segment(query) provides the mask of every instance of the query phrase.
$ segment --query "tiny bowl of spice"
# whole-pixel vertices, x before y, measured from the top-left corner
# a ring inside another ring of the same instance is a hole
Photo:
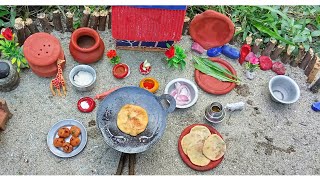
[[[69,75],[69,78],[73,86],[79,91],[88,91],[92,90],[95,84],[96,80],[96,72],[91,66],[87,65],[76,65],[71,71]]]
[[[191,81],[187,79],[183,78],[176,78],[178,79],[174,79],[167,84],[165,88],[165,94],[169,94],[175,98],[176,102],[176,107],[179,108],[186,108],[190,107],[195,104],[198,98],[198,90],[196,85]]]

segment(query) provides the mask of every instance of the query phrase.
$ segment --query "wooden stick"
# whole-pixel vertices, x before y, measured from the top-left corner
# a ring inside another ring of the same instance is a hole
[[[317,61],[319,61],[319,59],[318,54],[315,54],[313,58],[308,64],[307,68],[305,69],[304,74],[307,76],[309,76],[311,72]]]
[[[281,59],[281,62],[285,63],[283,64],[288,64],[290,62],[291,54],[295,48],[295,47],[290,45],[287,47],[287,51]]]
[[[80,27],[88,27],[89,19],[90,19],[90,15],[91,11],[89,7],[85,7],[85,9],[83,11],[83,15],[81,21]]]
[[[102,10],[101,10],[99,14],[100,15],[99,18],[99,23],[98,30],[101,31],[105,31],[106,27],[106,26],[108,11]]]
[[[320,69],[320,61],[317,61],[315,65],[312,69],[308,77],[307,82],[308,83],[312,83],[316,77],[316,76]]]
[[[91,14],[90,19],[90,23],[89,27],[95,30],[97,30],[98,25],[99,21],[99,12],[95,11]]]
[[[73,32],[74,31],[73,24],[73,20],[74,14],[70,12],[67,12],[66,15],[66,31],[69,32]]]
[[[107,19],[108,25],[108,29],[111,29],[112,19],[112,8],[110,8],[108,12],[108,19],[107,17],[108,21]]]
[[[135,173],[135,158],[136,154],[129,154],[129,175],[134,175]]]
[[[54,12],[53,10],[53,21],[54,29],[57,31],[63,31],[63,29],[61,19],[61,14],[59,10],[55,10]]]
[[[255,39],[254,46],[253,44],[252,51],[255,55],[256,54],[259,52],[260,46],[263,40],[261,39]]]
[[[189,33],[189,29],[188,31],[190,22],[191,19],[189,17],[185,16],[184,21],[183,30],[182,31],[182,35],[190,34]]]
[[[250,35],[246,37],[245,42],[246,44],[251,45],[252,43],[252,39],[253,41],[252,35]]]
[[[313,93],[317,93],[319,91],[320,87],[320,75],[318,79],[310,88],[310,89]]]
[[[19,21],[15,21],[17,22],[15,23],[14,27],[17,32],[17,36],[19,45],[21,46],[23,45],[25,40],[26,40],[24,27],[23,22]]]
[[[262,56],[270,56],[270,55],[274,48],[277,43],[277,40],[272,40],[274,39],[270,40],[265,48],[261,53]]]
[[[39,30],[37,28],[35,23],[32,22],[34,21],[30,18],[27,18],[25,22],[26,27],[28,28],[32,35],[33,34],[39,32]]]
[[[25,36],[26,40],[31,34],[30,30],[27,28],[25,24],[27,23],[24,21],[23,21]]]
[[[292,67],[297,67],[298,65],[299,63],[300,65],[301,60],[303,57],[305,53],[304,48],[301,44],[299,47],[298,54],[295,59],[292,60],[290,64]]]
[[[38,19],[44,32],[49,33],[51,33],[53,28],[51,26],[47,18],[45,13],[39,13],[37,16]]]
[[[311,47],[304,57],[299,65],[300,68],[304,70],[305,70],[308,64],[314,55],[313,49]]]
[[[282,53],[285,48],[283,45],[280,44],[278,45],[277,46],[273,52],[271,53],[270,58],[273,60],[277,59],[281,53]]]
[[[239,36],[239,34],[235,35],[237,36],[234,35],[232,39],[231,39],[229,43],[230,45],[234,45],[236,43]],[[236,33],[242,30],[242,28],[240,27],[236,27],[235,29],[235,33]]]
[[[121,155],[118,165],[117,170],[115,175],[121,175],[122,173],[125,162],[126,156],[128,156],[124,153],[121,153]]]

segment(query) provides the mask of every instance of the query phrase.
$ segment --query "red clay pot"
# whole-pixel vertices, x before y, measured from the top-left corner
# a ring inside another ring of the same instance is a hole
[[[57,73],[57,68],[56,61],[59,59],[65,59],[63,50],[58,39],[55,37],[47,33],[40,32],[32,35],[27,38],[24,44],[23,49],[24,55],[30,66],[30,67],[34,73],[41,77],[52,77],[56,75]]]
[[[69,50],[75,61],[78,61],[79,63],[88,64],[96,62],[101,59],[104,53],[104,49],[105,47],[103,42],[98,33],[94,30],[90,28],[83,27],[76,30],[72,33],[69,46]]]

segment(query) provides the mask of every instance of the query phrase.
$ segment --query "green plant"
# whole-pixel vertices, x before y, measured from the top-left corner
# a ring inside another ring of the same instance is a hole
[[[29,67],[27,62],[22,51],[22,48],[18,45],[20,44],[15,42],[15,37],[10,28],[6,28],[2,33],[0,36],[0,50],[4,58],[6,58],[11,61],[12,64],[16,64],[17,66],[17,71],[20,72],[20,69]]]
[[[15,22],[16,14],[16,7],[14,6],[0,6],[0,27],[13,27]],[[10,17],[7,17],[7,15],[10,15]]]
[[[186,56],[185,52],[183,48],[177,45],[172,45],[171,47],[168,43],[167,46],[169,49],[165,52],[166,58],[167,63],[168,61],[168,66],[171,67],[179,68],[179,65],[181,69],[184,69],[186,65],[186,63],[184,59],[186,58]]]

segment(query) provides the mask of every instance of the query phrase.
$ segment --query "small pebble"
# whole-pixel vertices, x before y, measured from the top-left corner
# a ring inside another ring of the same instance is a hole
[[[196,52],[200,54],[204,53],[205,51],[205,50],[201,45],[196,42],[193,42],[191,49]]]

